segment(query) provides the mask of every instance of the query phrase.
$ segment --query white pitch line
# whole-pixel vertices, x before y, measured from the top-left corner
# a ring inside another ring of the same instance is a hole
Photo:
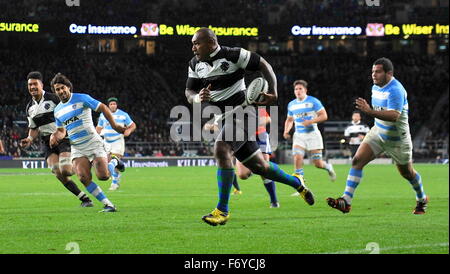
[[[0,173],[0,176],[21,176],[25,175],[34,176],[39,175],[37,176],[48,175],[54,175],[50,172],[46,172],[48,173]]]
[[[380,253],[383,251],[401,249],[413,249],[425,247],[448,247],[450,243],[447,242],[443,243],[434,243],[432,244],[414,245],[398,246],[382,248],[379,249]],[[346,250],[334,252],[319,253],[322,254],[345,254],[366,253],[370,253],[370,250],[364,249],[357,249],[353,250]]]

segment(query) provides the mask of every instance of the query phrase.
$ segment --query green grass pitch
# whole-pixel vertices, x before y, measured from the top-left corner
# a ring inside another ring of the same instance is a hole
[[[335,183],[331,183],[326,172],[310,166],[305,167],[307,183],[316,196],[316,204],[310,208],[301,198],[291,196],[293,189],[277,182],[277,192],[281,208],[269,209],[269,199],[260,179],[256,175],[245,181],[240,181],[243,195],[231,195],[230,208],[231,218],[225,226],[212,227],[202,222],[201,217],[213,210],[217,202],[216,168],[210,167],[128,168],[123,175],[121,188],[116,192],[108,191],[110,181],[102,182],[95,180],[118,209],[118,213],[97,213],[103,206],[95,199],[95,208],[80,208],[78,200],[70,193],[46,169],[34,170],[0,169],[0,253],[28,253],[63,254],[71,252],[70,243],[76,242],[81,254],[103,253],[150,254],[204,254],[208,253],[241,254],[370,253],[365,247],[376,243],[381,253],[449,253],[449,188],[448,165],[436,165],[416,164],[416,168],[422,175],[425,191],[431,197],[427,213],[422,216],[412,215],[415,204],[415,195],[409,183],[402,179],[393,165],[368,165],[364,171],[363,181],[356,191],[352,212],[345,215],[328,207],[325,200],[328,196],[337,197],[343,192],[349,166],[334,166],[339,177]],[[292,172],[292,166],[283,165],[285,171]],[[85,191],[75,175],[73,180]]]

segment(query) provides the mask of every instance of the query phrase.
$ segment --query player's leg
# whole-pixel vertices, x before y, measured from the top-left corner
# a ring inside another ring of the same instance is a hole
[[[236,175],[235,174],[232,161],[232,150],[231,146],[227,143],[223,141],[216,141],[214,148],[214,155],[216,159],[218,167],[217,174],[217,179],[219,194],[219,200],[217,205],[213,212],[209,214],[202,217],[202,220],[207,223],[214,226],[219,225],[217,224],[224,225],[228,221],[229,217],[229,208],[228,206],[233,180]]]
[[[64,151],[65,152],[60,152],[59,157],[59,170],[63,178],[68,182],[65,186],[67,188],[78,197],[81,202],[81,207],[92,207],[93,205],[91,200],[85,193],[78,189],[75,183],[70,178],[74,173],[72,164],[71,159],[71,154],[67,151],[71,149],[70,148],[70,143],[69,145],[67,141],[67,145],[66,149],[60,147],[60,151]]]
[[[114,158],[118,159],[120,162],[123,157],[123,156],[125,149],[125,144],[123,140],[119,140],[117,141],[112,143],[111,146],[110,154],[108,160],[109,161]],[[120,186],[120,181],[121,173],[119,169],[115,168],[110,170],[112,181],[111,185],[109,189],[110,190],[117,190]]]
[[[235,168],[236,166],[236,175],[233,182],[233,185],[235,189],[233,192],[233,194],[242,194],[242,192],[237,181],[237,177],[238,178],[242,180],[247,180],[252,174],[253,173],[238,160],[236,158]]]
[[[427,207],[428,202],[429,198],[425,193],[423,187],[421,175],[413,168],[412,159],[412,142],[409,137],[399,145],[395,146],[386,146],[386,153],[393,159],[396,164],[397,168],[400,173],[411,185],[416,194],[416,206],[413,212],[415,214],[424,214]]]
[[[69,178],[72,173],[72,168],[70,168],[69,172],[66,171],[62,172],[60,166],[60,159],[59,155],[55,153],[51,153],[47,158],[47,164],[51,171],[67,190],[68,190],[79,199],[82,203],[82,207],[84,203],[88,203],[90,200],[85,193],[81,191],[75,183]],[[66,155],[62,154],[62,158],[65,158]],[[70,153],[69,155],[69,164],[70,162]]]
[[[303,168],[304,162],[304,157],[306,153],[304,146],[305,145],[301,140],[298,136],[298,138],[294,138],[293,149],[292,149],[294,164],[294,173],[296,174],[304,177],[304,166]],[[299,192],[295,191],[291,196],[300,196]],[[297,145],[300,144],[301,142],[301,145]],[[295,133],[294,136],[296,136]]]
[[[305,149],[303,147],[296,145],[294,145],[292,151],[293,156],[295,173],[300,175],[304,176],[303,162],[304,162]]]
[[[116,211],[115,206],[111,203],[102,190],[92,179],[91,169],[92,165],[90,160],[86,157],[78,157],[73,160],[74,169],[78,177],[88,191],[90,193],[99,201],[103,203],[105,207],[104,208],[103,212],[112,212]],[[104,160],[106,166],[106,157]]]
[[[375,146],[372,146],[365,142],[363,142],[358,149],[355,155],[352,160],[352,166],[347,177],[346,186],[344,193],[340,198],[335,199],[331,198],[327,198],[328,205],[332,207],[339,210],[344,213],[348,213],[351,209],[351,205],[354,194],[356,189],[360,183],[363,176],[363,168],[378,155],[382,148],[375,149],[375,153],[374,150]]]
[[[428,201],[428,197],[425,193],[423,187],[421,175],[413,168],[412,162],[408,162],[407,164],[397,164],[396,166],[400,173],[411,185],[416,194],[416,199],[417,205],[413,212],[415,214],[424,214],[427,207]]]
[[[328,172],[330,179],[330,180],[334,182],[336,179],[336,174],[334,170],[333,165],[330,163],[325,162],[322,158],[322,150],[320,149],[315,149],[310,151],[311,159],[316,168],[323,169],[324,169]]]
[[[312,192],[307,188],[301,175],[290,175],[285,172],[275,163],[266,161],[263,155],[255,142],[248,141],[237,151],[235,153],[236,158],[254,173],[264,177],[268,179],[288,185],[296,189],[301,195],[304,200],[310,205],[314,205],[314,198]]]
[[[270,179],[265,178],[261,176],[262,181],[263,179],[264,186],[270,197],[270,207],[273,208],[278,208],[281,206],[280,205],[277,198],[276,191],[276,186],[274,181]],[[270,154],[264,153],[263,154],[264,160],[268,162],[270,161]]]

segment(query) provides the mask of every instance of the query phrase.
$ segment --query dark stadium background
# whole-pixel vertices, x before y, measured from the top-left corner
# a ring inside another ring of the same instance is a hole
[[[0,157],[4,159],[42,156],[37,142],[31,150],[23,151],[18,146],[19,140],[27,136],[25,106],[30,97],[26,88],[26,74],[35,69],[44,74],[44,90],[50,91],[49,80],[58,72],[65,74],[72,80],[76,92],[85,92],[104,102],[111,96],[119,97],[119,107],[128,112],[137,124],[138,130],[127,139],[127,156],[179,156],[210,155],[211,144],[203,143],[175,142],[170,139],[169,133],[172,120],[168,119],[171,108],[177,105],[188,106],[184,94],[188,62],[192,57],[190,35],[176,35],[142,36],[140,30],[143,23],[162,24],[173,27],[177,25],[258,28],[258,36],[218,37],[221,45],[243,47],[261,54],[273,67],[278,79],[279,130],[281,139],[287,103],[293,99],[292,82],[297,79],[304,79],[310,83],[309,93],[320,99],[328,112],[329,121],[321,125],[328,157],[347,158],[339,141],[354,109],[352,99],[358,96],[370,99],[370,72],[373,61],[382,56],[390,58],[395,65],[395,75],[406,87],[410,107],[409,120],[415,147],[414,161],[435,162],[448,158],[448,96],[449,92],[448,43],[449,1],[427,1],[303,0],[246,0],[211,1],[175,0],[155,1],[133,0],[79,0],[79,6],[68,6],[65,0],[18,0],[14,1],[0,0],[0,142]],[[363,32],[359,35],[294,36],[290,31],[294,25],[302,26],[345,27],[361,27]],[[75,34],[70,32],[70,24],[106,26],[136,26],[137,35],[117,35]],[[374,37],[365,35],[368,23],[398,26],[401,33]],[[39,32],[6,31],[1,23],[39,24]],[[433,27],[433,33],[404,35],[402,27],[405,23]],[[280,139],[278,157],[289,144]],[[445,33],[436,33],[436,24],[447,27]],[[367,124],[372,125],[372,120],[364,117]]]

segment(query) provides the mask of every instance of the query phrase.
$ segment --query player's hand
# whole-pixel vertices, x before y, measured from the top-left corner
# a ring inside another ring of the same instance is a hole
[[[111,125],[115,131],[118,131],[116,132],[124,134],[127,129],[127,127],[121,125],[115,124],[113,125]]]
[[[304,120],[302,123],[303,126],[306,127],[311,125],[314,123],[310,120]]]
[[[365,135],[361,134],[359,134],[358,137],[361,141],[364,139]]]
[[[127,128],[124,132],[124,134],[123,132],[124,137],[128,137],[131,133],[131,128]]]
[[[356,109],[358,109],[365,113],[366,113],[372,110],[370,106],[365,99],[358,97],[355,101],[355,105]]]
[[[50,142],[49,140],[50,148],[52,148],[58,145],[58,144],[60,140],[59,141],[57,137],[53,132],[50,136]]]
[[[20,142],[20,146],[23,148],[25,148],[31,145],[32,142],[30,138],[27,137],[27,138],[22,139]]]
[[[201,102],[207,102],[211,100],[210,94],[211,90],[210,91],[211,87],[211,84],[210,84],[205,88],[201,89],[199,93],[199,97]]]
[[[277,96],[274,94],[266,93],[262,93],[262,95],[264,98],[265,99],[261,102],[255,102],[254,105],[264,106],[273,105],[277,100]]]
[[[283,137],[287,140],[291,139],[291,135],[289,133],[285,133],[284,132]]]

